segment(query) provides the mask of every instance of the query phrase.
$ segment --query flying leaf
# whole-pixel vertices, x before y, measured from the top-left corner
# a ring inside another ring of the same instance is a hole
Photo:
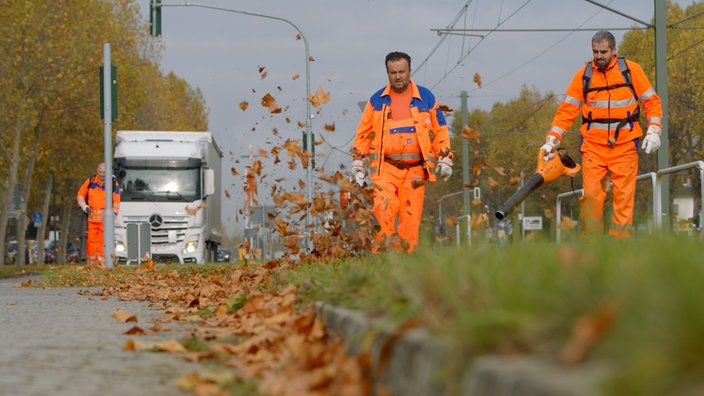
[[[268,109],[271,113],[279,113],[282,111],[281,110],[278,106],[275,98],[268,93],[263,97],[262,96],[261,102],[262,106],[268,108]]]
[[[244,111],[248,108],[249,104],[247,101],[244,101],[240,102],[239,106],[242,111]]]
[[[477,73],[475,73],[473,79],[473,80],[477,85],[477,86],[481,88],[482,82],[479,74]]]
[[[322,88],[319,87],[315,94],[308,97],[311,103],[314,107],[318,107],[321,105],[328,103],[330,99],[330,95],[329,91],[328,93],[323,92]]]
[[[468,125],[465,125],[463,129],[460,134],[463,138],[468,139],[474,140],[475,142],[479,143],[479,139],[480,133],[479,131],[472,128]]]
[[[440,111],[445,112],[452,112],[454,111],[453,108],[447,105],[443,104],[439,104],[438,108],[439,108]]]

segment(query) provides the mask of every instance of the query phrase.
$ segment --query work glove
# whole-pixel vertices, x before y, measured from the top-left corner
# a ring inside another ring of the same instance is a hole
[[[555,154],[555,150],[560,146],[561,141],[551,135],[547,135],[545,144],[540,148],[544,153],[544,157],[543,158],[545,162],[547,162],[552,158],[553,158]]]
[[[451,158],[448,155],[447,157],[443,157],[439,159],[437,165],[435,173],[442,181],[447,181],[452,174],[452,169],[453,163]]]
[[[364,184],[364,180],[366,176],[366,169],[362,160],[354,160],[351,165],[350,170],[354,178],[355,183],[362,187]]]
[[[655,125],[650,125],[646,131],[646,135],[643,141],[642,148],[646,154],[649,154],[656,151],[660,147],[661,143],[660,136],[661,132],[661,128]]]
[[[90,208],[87,204],[83,203],[81,207],[82,211],[87,214],[90,214]]]

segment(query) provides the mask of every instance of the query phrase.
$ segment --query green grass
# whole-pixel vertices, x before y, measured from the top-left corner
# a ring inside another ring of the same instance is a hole
[[[604,312],[613,313],[613,321],[602,339],[588,350],[587,358],[607,361],[619,368],[603,390],[613,395],[667,394],[701,384],[704,372],[704,241],[698,238],[653,238],[620,241],[608,240],[597,243],[556,244],[545,242],[516,244],[507,246],[480,246],[434,251],[427,249],[411,255],[366,256],[343,262],[305,266],[281,275],[283,279],[300,285],[300,295],[307,300],[320,300],[359,309],[399,321],[412,316],[420,317],[436,336],[449,339],[465,357],[486,353],[539,353],[558,360],[577,320],[584,315],[610,319]]]
[[[588,350],[587,359],[606,362],[617,369],[603,386],[604,393],[613,395],[694,394],[701,392],[704,375],[704,259],[702,238],[661,237],[616,241],[608,239],[597,243],[576,242],[559,244],[547,242],[519,243],[505,246],[485,245],[437,250],[424,247],[414,254],[369,255],[324,263],[301,263],[275,270],[271,288],[280,288],[290,283],[297,284],[300,304],[320,301],[364,311],[389,323],[399,323],[410,318],[420,318],[435,336],[445,338],[454,345],[455,360],[447,366],[457,367],[484,353],[518,353],[539,354],[558,361],[576,323],[585,316],[613,318],[604,335]],[[76,266],[50,267],[41,278],[61,285],[83,285],[86,280]],[[227,266],[212,264],[203,266],[168,266],[163,269],[182,271],[184,276],[197,272],[207,276],[229,274]],[[111,281],[119,280],[119,272],[130,268],[120,268],[112,272]],[[230,305],[234,308],[243,302],[234,295]],[[75,275],[75,282],[65,279]]]

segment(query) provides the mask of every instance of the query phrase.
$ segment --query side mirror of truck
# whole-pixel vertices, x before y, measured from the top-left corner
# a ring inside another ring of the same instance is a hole
[[[215,178],[213,169],[205,169],[204,172],[204,187],[205,191],[204,196],[208,196],[214,194],[215,192],[214,178]]]

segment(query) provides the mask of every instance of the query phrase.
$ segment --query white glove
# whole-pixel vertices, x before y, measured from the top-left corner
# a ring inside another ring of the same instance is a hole
[[[354,160],[351,165],[350,170],[354,177],[354,181],[361,187],[363,187],[365,176],[366,178],[366,169],[362,160]]]
[[[442,181],[447,181],[452,174],[452,169],[453,163],[451,157],[443,157],[438,160],[436,169],[436,173]]]
[[[642,148],[645,152],[647,154],[654,152],[660,147],[661,143],[660,136],[661,132],[661,128],[655,125],[650,125],[647,130],[646,135],[643,141]]]
[[[554,157],[555,153],[554,151],[560,146],[561,141],[551,135],[547,135],[545,144],[539,149],[545,152],[543,158],[545,162],[549,161],[550,159]]]

